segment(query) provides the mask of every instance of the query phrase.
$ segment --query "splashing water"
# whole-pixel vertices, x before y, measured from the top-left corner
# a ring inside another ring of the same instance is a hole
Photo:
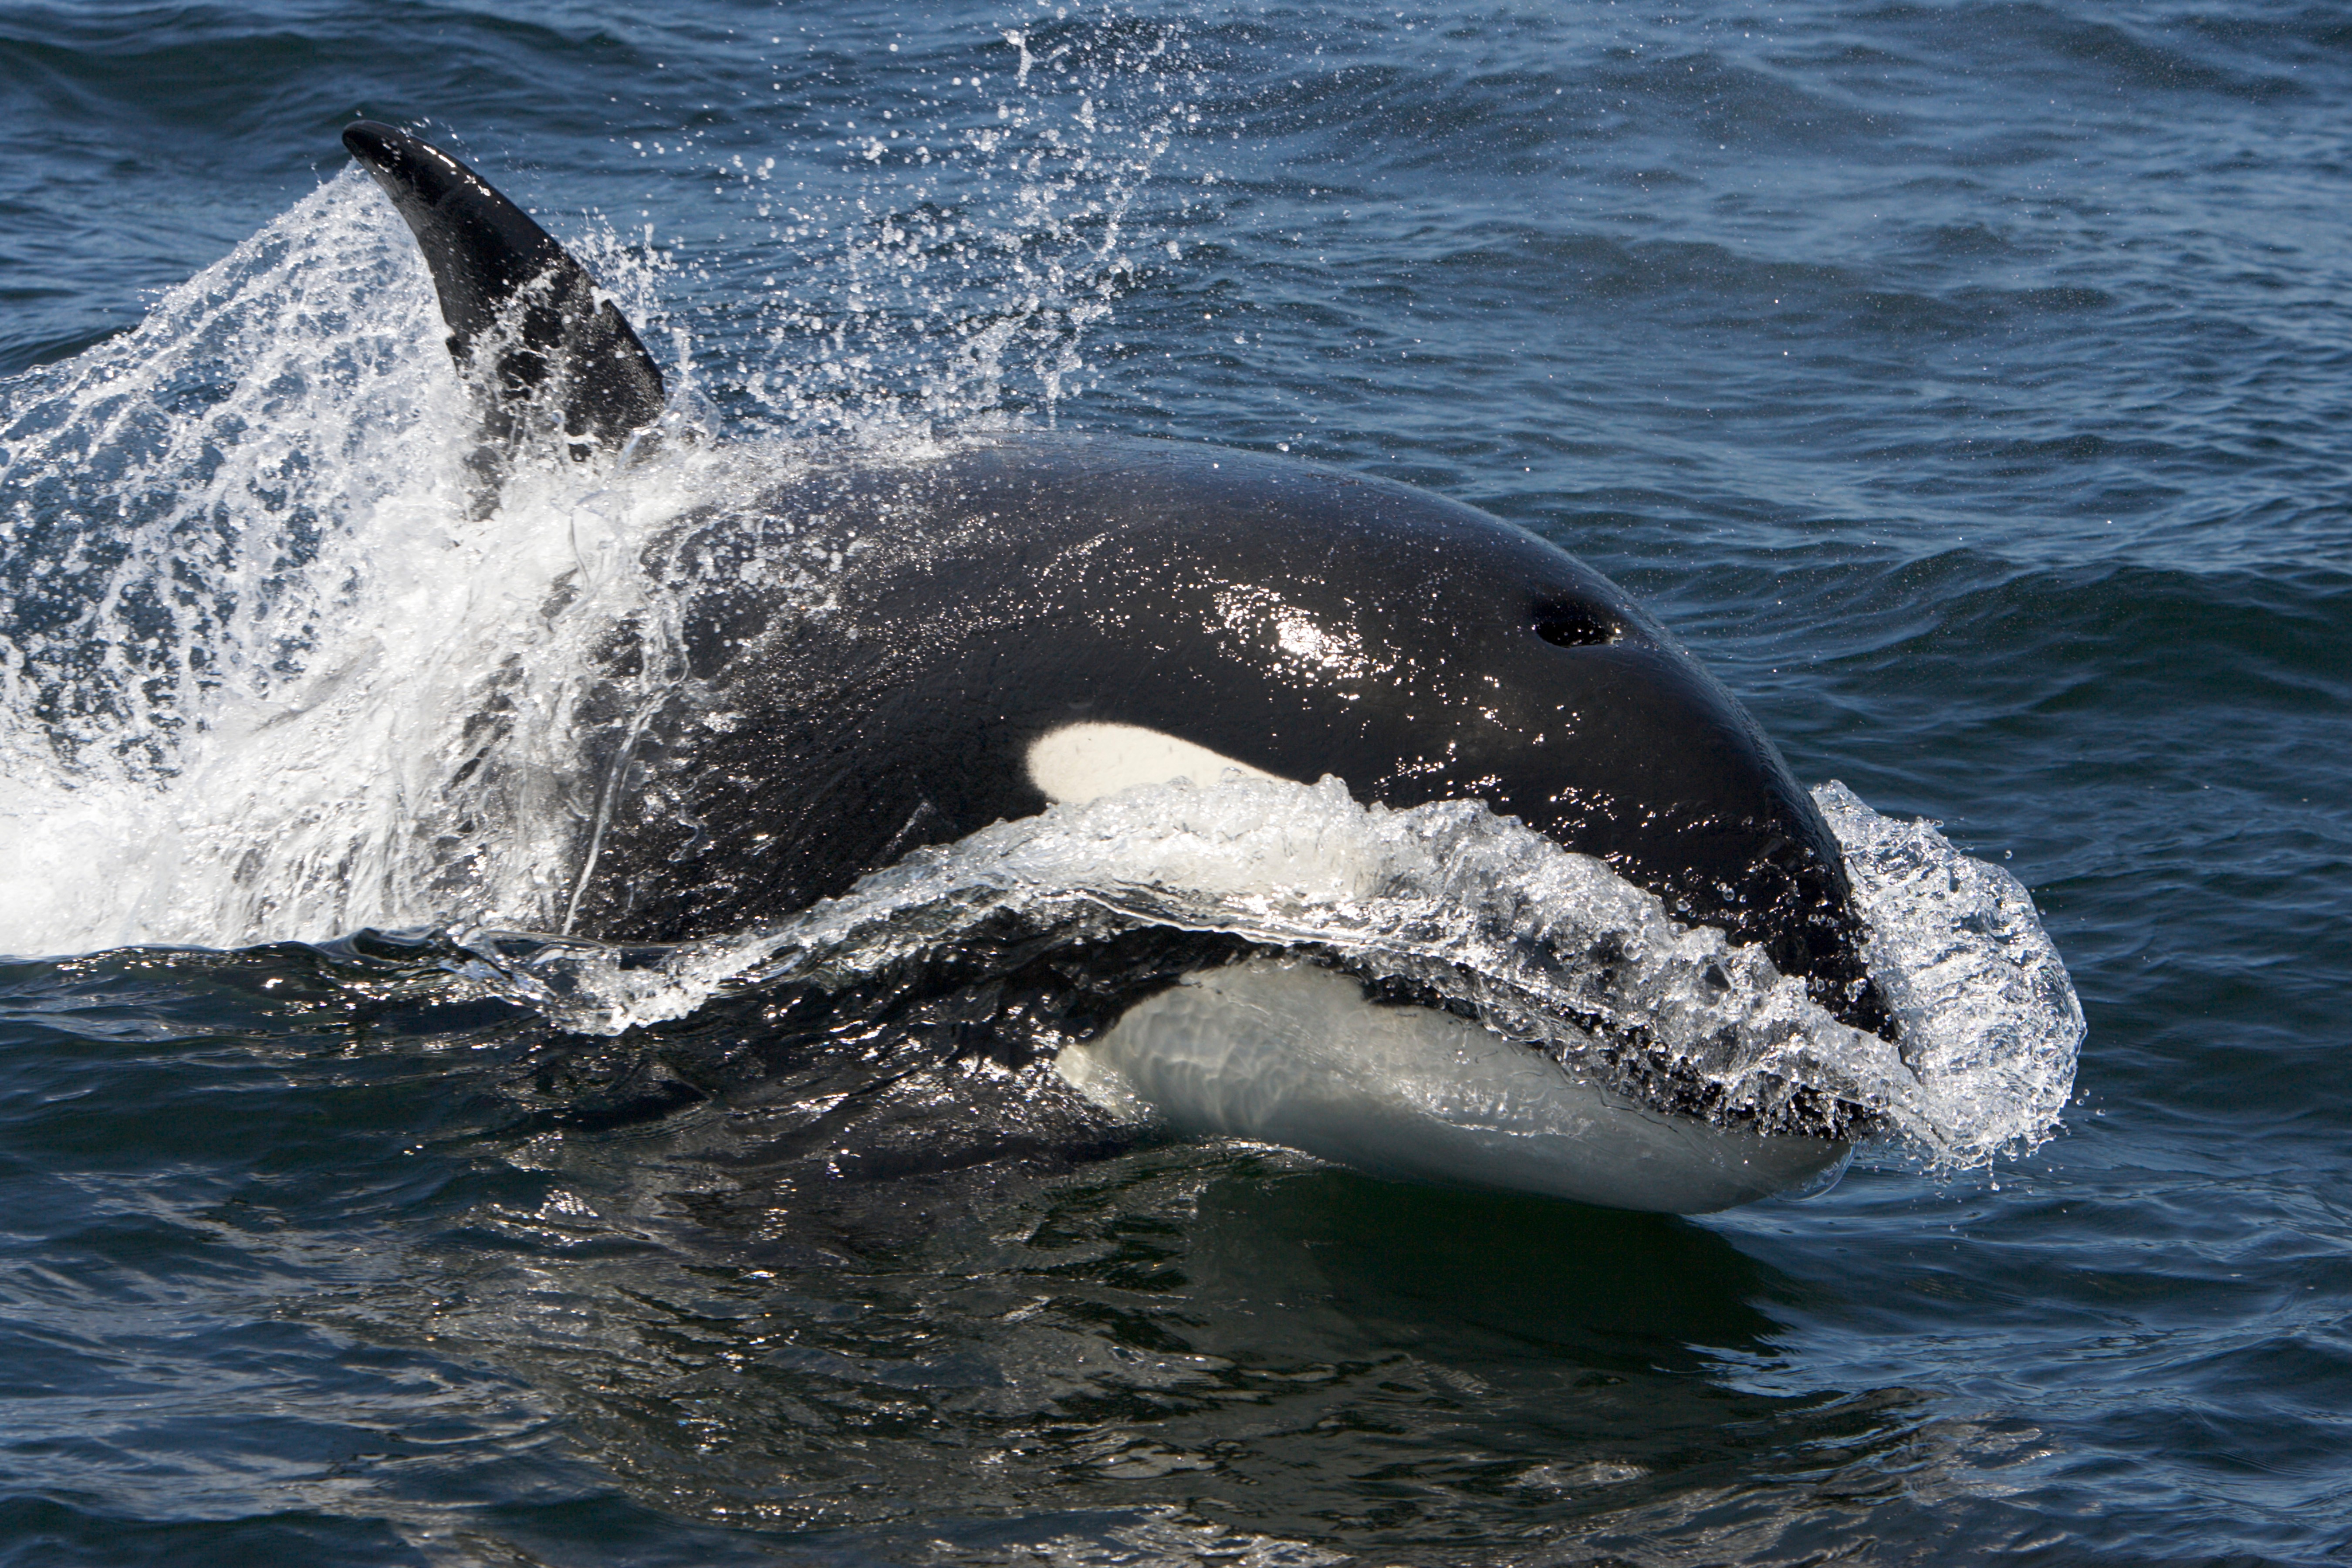
[[[1473,1014],[1494,1033],[1654,1103],[1724,1124],[1834,1137],[1890,1129],[1940,1167],[1978,1164],[2050,1137],[2070,1090],[2083,1019],[2053,948],[2014,879],[1959,855],[1928,826],[1881,818],[1835,784],[1822,788],[1873,932],[1872,965],[1904,1013],[1904,1049],[1834,1021],[1756,948],[1670,921],[1657,898],[1479,803],[1443,802],[1400,811],[1358,805],[1337,779],[1311,786],[1234,777],[1212,786],[1153,786],[995,826],[949,847],[925,849],[769,931],[674,948],[651,963],[644,952],[502,944],[494,932],[463,933],[484,962],[473,973],[494,994],[522,996],[574,1029],[608,1034],[688,1015],[719,994],[797,984],[840,993],[938,950],[996,944],[1032,958],[1040,948],[1076,949],[1138,929],[1222,934],[1263,950],[1311,953],[1393,996]],[[1048,1054],[1069,1039],[1048,1020],[1038,1043]]]
[[[624,489],[595,468],[528,471],[493,516],[470,520],[461,479],[471,413],[443,351],[436,307],[407,236],[366,180],[345,173],[159,305],[137,331],[7,388],[0,618],[7,626],[4,752],[14,788],[0,813],[0,948],[56,951],[138,942],[231,943],[417,919],[423,911],[476,906],[541,917],[552,897],[541,868],[565,863],[580,811],[565,795],[594,628],[646,611],[641,575],[624,567],[644,537],[681,506],[693,454],[635,470]]]
[[[1902,822],[1878,815],[1834,780],[1812,791],[1843,849],[1860,912],[1870,932],[1865,957],[1897,1020],[1905,1058],[1918,1085],[1918,1114],[1929,1127],[1979,1129],[1958,1142],[1922,1137],[1935,1152],[1976,1161],[2008,1144],[2030,1147],[2052,1134],[2069,1096],[2085,1020],[2071,981],[2024,886],[2000,868],[1963,856],[1927,821]]]
[[[555,465],[521,473],[489,517],[469,517],[464,477],[474,417],[447,359],[428,276],[404,226],[364,176],[346,171],[157,305],[135,332],[0,385],[0,757],[12,787],[0,807],[0,952],[64,952],[136,942],[229,944],[466,916],[560,931],[599,812],[594,756],[649,712],[673,672],[672,606],[646,559],[680,510],[771,481],[797,458],[787,441],[751,450],[671,439],[616,483],[609,466]],[[1185,108],[1180,32],[1110,31],[988,89],[908,146],[895,127],[825,195],[772,191],[773,158],[732,168],[794,273],[758,306],[772,364],[736,364],[737,412],[752,430],[919,444],[935,428],[1013,424],[1076,389],[1079,340],[1138,269],[1129,212]],[[577,248],[672,361],[669,435],[709,425],[693,331],[661,310],[659,282],[691,283],[676,262],[594,219]],[[649,653],[632,688],[594,656],[620,635]]]
[[[1200,125],[1202,85],[1182,23],[1129,16],[1115,22],[1003,32],[1013,58],[934,85],[917,121],[874,109],[831,125],[830,150],[839,161],[821,184],[792,180],[774,156],[730,155],[718,172],[764,254],[791,257],[791,275],[771,274],[749,338],[766,353],[734,357],[725,398],[743,426],[786,434],[926,438],[1036,418],[1052,426],[1064,403],[1095,384],[1087,343],[1110,324],[1118,298],[1159,273],[1178,247],[1156,227],[1190,206],[1155,177],[1181,128]]]

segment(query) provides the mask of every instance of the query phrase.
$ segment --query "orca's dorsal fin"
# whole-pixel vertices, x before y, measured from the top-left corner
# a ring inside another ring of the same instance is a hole
[[[663,408],[664,378],[627,321],[579,262],[530,217],[456,157],[390,125],[362,121],[344,130],[342,142],[367,168],[411,228],[431,270],[457,367],[482,397],[493,439],[509,443],[525,430],[529,406],[543,397],[575,449],[591,443],[617,449],[631,433],[653,423]]]

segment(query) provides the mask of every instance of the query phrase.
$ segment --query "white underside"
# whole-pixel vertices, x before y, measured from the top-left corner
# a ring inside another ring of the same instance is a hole
[[[1427,1008],[1369,1003],[1356,980],[1302,961],[1259,959],[1192,975],[1136,1005],[1094,1042],[1063,1050],[1059,1072],[1089,1098],[1129,1115],[1157,1120],[1187,1135],[1232,1136],[1278,1144],[1370,1173],[1428,1182],[1538,1194],[1622,1209],[1695,1214],[1734,1206],[1810,1183],[1844,1160],[1849,1145],[1832,1141],[1728,1130],[1650,1110],[1465,1019]]]

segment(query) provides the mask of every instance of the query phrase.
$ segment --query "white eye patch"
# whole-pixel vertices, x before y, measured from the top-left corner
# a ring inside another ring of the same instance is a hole
[[[1081,721],[1054,731],[1031,744],[1026,760],[1030,781],[1054,804],[1084,803],[1133,787],[1188,778],[1197,784],[1213,784],[1223,779],[1229,771],[1252,779],[1270,779],[1277,776],[1180,738],[1140,726]]]

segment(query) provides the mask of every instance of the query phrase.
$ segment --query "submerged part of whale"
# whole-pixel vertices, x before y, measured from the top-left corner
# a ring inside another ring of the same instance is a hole
[[[569,900],[571,929],[614,942],[670,942],[754,926],[835,894],[919,847],[955,841],[992,823],[1177,777],[1337,778],[1366,805],[1477,799],[1658,896],[1673,917],[1760,947],[1837,1019],[1891,1038],[1834,837],[1771,744],[1732,697],[1613,584],[1557,547],[1474,508],[1407,487],[1293,460],[1160,442],[1033,434],[973,437],[917,459],[847,450],[794,457],[758,493],[688,515],[647,558],[678,606],[674,621],[617,638],[611,657],[655,692],[613,734]],[[401,131],[362,123],[344,139],[394,198],[431,263],[457,359],[509,437],[535,404],[573,440],[616,447],[659,411],[659,372],[576,261],[463,164]],[[1390,1131],[1337,1144],[1374,1168],[1664,1208],[1702,1209],[1761,1194],[1832,1160],[1835,1142],[1735,1134],[1624,1104],[1587,1085],[1519,1131],[1549,1128],[1554,1163],[1652,1173],[1583,1183],[1502,1173],[1525,1137],[1501,1130],[1415,1159]],[[1348,1033],[1316,980],[1245,966],[1146,997],[1071,1065],[1073,1078],[1115,1071],[1162,1106],[1178,1100],[1175,1036],[1247,1032],[1264,1047]],[[1177,1116],[1206,1130],[1283,1139],[1310,1121],[1268,1106]],[[1461,1058],[1465,1040],[1433,1020],[1414,1047],[1431,1061]]]

